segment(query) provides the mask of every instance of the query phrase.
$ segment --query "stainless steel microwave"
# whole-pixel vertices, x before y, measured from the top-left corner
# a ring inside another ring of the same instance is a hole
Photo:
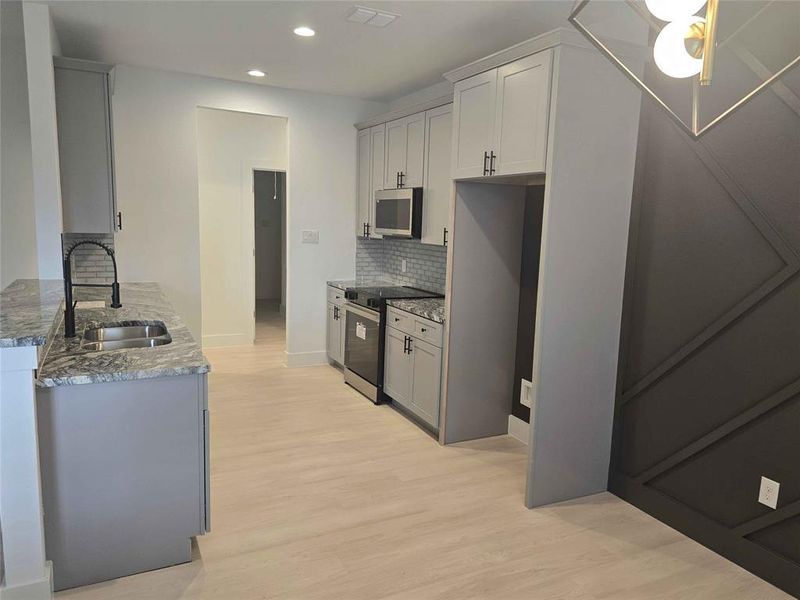
[[[374,199],[375,205],[375,233],[380,235],[410,238],[420,238],[422,226],[422,187],[376,190]]]

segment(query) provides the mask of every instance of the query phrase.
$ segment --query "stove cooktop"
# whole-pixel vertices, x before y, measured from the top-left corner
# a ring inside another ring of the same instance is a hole
[[[386,300],[393,299],[439,298],[445,297],[441,294],[407,286],[382,286],[380,287],[358,287],[348,288],[345,293],[345,297],[349,301],[369,308],[378,309]]]

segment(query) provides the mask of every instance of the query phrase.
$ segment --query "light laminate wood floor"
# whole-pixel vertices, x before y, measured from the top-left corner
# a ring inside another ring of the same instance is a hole
[[[194,562],[57,594],[58,599],[82,600],[185,599],[231,600],[292,599],[392,600],[687,599],[788,599],[785,594],[608,493],[532,511],[523,507],[525,448],[507,436],[443,447],[388,406],[375,406],[342,383],[341,373],[332,367],[285,369],[282,319],[274,312],[259,320],[255,346],[207,350],[214,369],[210,379],[210,406],[212,413],[212,533],[197,539]]]

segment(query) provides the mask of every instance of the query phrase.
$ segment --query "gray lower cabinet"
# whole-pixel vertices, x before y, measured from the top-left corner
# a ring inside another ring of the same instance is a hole
[[[343,308],[332,303],[328,303],[327,318],[327,354],[329,359],[341,365],[344,360],[344,333],[345,314]]]
[[[383,390],[395,401],[409,408],[412,403],[412,392],[413,362],[412,355],[407,352],[408,335],[399,330],[392,327],[387,327],[385,336],[384,371],[384,377]]]
[[[54,57],[54,75],[62,201],[63,232],[84,233],[112,233],[121,227],[121,216],[116,210],[111,103],[111,76],[113,67],[102,63]]]
[[[345,300],[343,291],[332,286],[328,286],[327,293],[326,345],[326,349],[329,360],[343,366],[344,360],[345,322],[345,313],[344,306]]]
[[[411,354],[413,358],[413,395],[412,410],[432,426],[438,427],[441,380],[442,364],[442,350],[424,341],[412,338],[410,345]]]
[[[423,338],[441,343],[441,325],[426,320],[394,309],[388,309],[388,322],[405,328],[406,332],[392,325],[387,325],[384,359],[384,391],[393,401],[412,413],[432,428],[438,428],[441,391],[442,357],[442,348]]]
[[[61,590],[191,561],[191,538],[209,531],[209,443],[206,374],[117,382],[37,388],[37,404],[46,552],[53,565],[55,590]]]

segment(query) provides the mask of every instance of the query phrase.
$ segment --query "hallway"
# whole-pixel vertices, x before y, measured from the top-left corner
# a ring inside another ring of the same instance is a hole
[[[365,599],[488,599],[507,600],[682,599],[686,598],[764,600],[788,598],[785,594],[608,493],[532,511],[523,508],[525,448],[508,436],[443,447],[388,406],[375,406],[342,383],[341,372],[331,367],[285,368],[282,315],[272,311],[258,321],[255,346],[207,349],[213,370],[209,381],[212,434],[212,533],[197,539],[194,562],[57,594],[58,598],[104,600],[145,598],[155,600]]]

